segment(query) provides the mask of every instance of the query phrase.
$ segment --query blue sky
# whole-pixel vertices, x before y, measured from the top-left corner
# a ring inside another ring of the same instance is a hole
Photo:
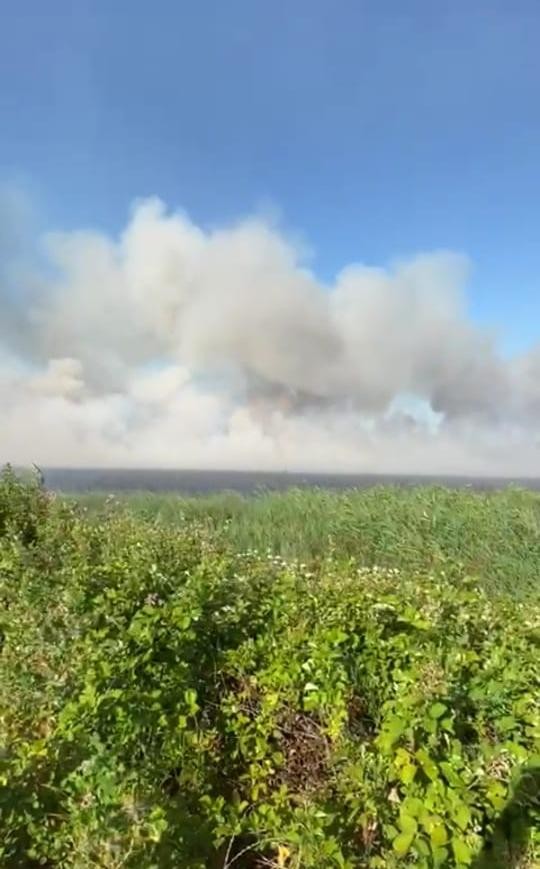
[[[124,223],[132,199],[154,193],[206,225],[217,224],[271,204],[279,209],[285,226],[302,235],[314,250],[313,269],[325,280],[351,260],[379,264],[420,251],[445,248],[467,253],[474,264],[468,292],[474,317],[499,329],[510,351],[538,339],[540,323],[540,246],[539,241],[540,155],[540,5],[537,0],[457,0],[453,3],[428,0],[297,0],[293,2],[138,0],[3,0],[0,39],[0,180],[19,184],[32,196],[44,226],[68,228],[91,225],[116,232]]]

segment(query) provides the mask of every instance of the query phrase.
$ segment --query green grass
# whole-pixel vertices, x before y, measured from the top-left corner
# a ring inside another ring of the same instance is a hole
[[[57,869],[321,869],[533,869],[540,859],[540,606],[538,594],[538,497],[523,491],[480,496],[466,491],[385,489],[339,494],[309,491],[244,499],[235,496],[189,499],[137,496],[106,503],[98,496],[70,503],[6,472],[0,476],[0,866]]]
[[[339,493],[313,489],[261,494],[247,498],[233,493],[188,497],[139,493],[117,496],[107,510],[126,510],[149,521],[179,528],[196,521],[238,551],[255,549],[305,561],[324,558],[333,553],[340,558],[353,557],[363,564],[425,570],[450,560],[461,563],[465,570],[479,576],[488,587],[508,590],[516,594],[535,593],[539,587],[540,561],[540,494],[514,488],[486,493],[437,487],[417,488],[380,487]],[[77,498],[93,515],[106,513],[106,495],[93,493]]]

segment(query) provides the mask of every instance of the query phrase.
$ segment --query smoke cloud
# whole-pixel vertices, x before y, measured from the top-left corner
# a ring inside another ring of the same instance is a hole
[[[0,215],[0,461],[49,466],[133,466],[540,475],[540,345],[510,360],[501,353],[493,336],[470,321],[466,304],[467,259],[449,252],[428,253],[379,269],[356,264],[346,266],[329,286],[322,285],[306,265],[302,250],[264,218],[250,218],[224,228],[203,230],[182,213],[169,213],[157,198],[136,203],[126,228],[117,239],[89,231],[47,234],[33,249],[17,230],[12,199]]]

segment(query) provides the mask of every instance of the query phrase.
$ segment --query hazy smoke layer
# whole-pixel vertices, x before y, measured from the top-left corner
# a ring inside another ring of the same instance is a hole
[[[463,292],[468,266],[463,257],[444,252],[423,255],[384,269],[353,265],[345,267],[332,286],[322,286],[302,263],[301,252],[263,219],[250,219],[227,228],[203,231],[182,214],[168,214],[158,199],[139,202],[119,239],[88,231],[47,235],[37,251],[30,250],[16,226],[12,201],[0,217],[0,400],[1,404],[0,461],[54,465],[87,465],[263,468],[328,470],[540,474],[538,431],[540,416],[540,345],[518,358],[504,359],[491,337],[468,320]]]

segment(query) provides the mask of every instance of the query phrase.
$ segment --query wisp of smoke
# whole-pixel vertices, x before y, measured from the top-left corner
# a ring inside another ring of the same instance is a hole
[[[116,240],[94,230],[49,234],[40,240],[41,259],[9,229],[14,223],[13,202],[0,217],[0,398],[1,404],[0,461],[58,466],[139,466],[536,475],[539,471],[540,345],[510,360],[500,352],[493,337],[468,318],[464,293],[468,264],[464,257],[448,252],[428,253],[382,268],[348,264],[327,287],[306,267],[301,251],[270,222],[256,217],[206,232],[181,213],[169,213],[158,199],[137,202],[125,229]]]

